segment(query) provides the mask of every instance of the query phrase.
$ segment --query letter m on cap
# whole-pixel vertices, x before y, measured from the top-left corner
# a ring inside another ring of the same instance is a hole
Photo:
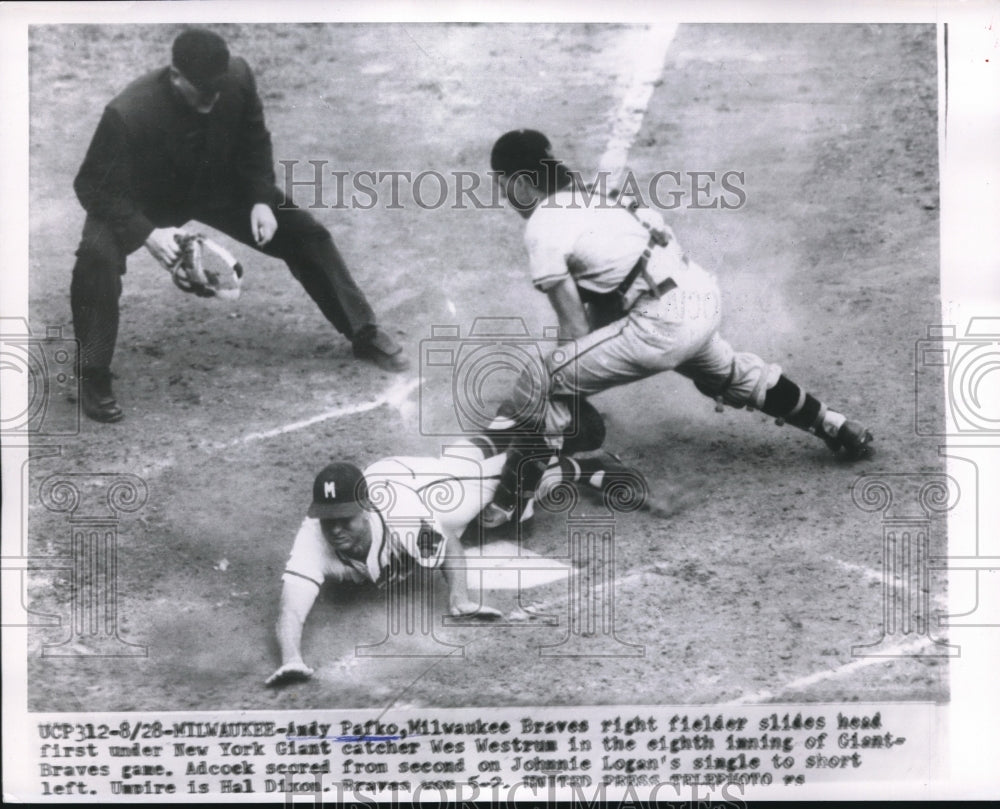
[[[336,490],[334,481],[324,481],[324,497],[330,499],[336,499]]]

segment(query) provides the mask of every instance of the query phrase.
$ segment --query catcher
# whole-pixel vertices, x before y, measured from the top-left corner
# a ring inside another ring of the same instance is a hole
[[[192,291],[209,294],[215,287],[211,279],[199,277],[191,257],[184,258],[185,234],[179,227],[195,219],[271,256],[282,259],[331,324],[352,341],[354,354],[392,372],[406,370],[408,363],[395,339],[377,326],[374,313],[346,267],[328,231],[309,214],[294,207],[275,186],[272,147],[254,77],[245,60],[231,57],[225,41],[211,30],[189,29],[177,36],[172,45],[172,64],[136,79],[107,104],[73,186],[87,214],[74,268],[70,292],[75,336],[80,341],[82,406],[86,416],[101,422],[117,422],[124,416],[112,390],[110,368],[118,333],[119,303],[127,257],[142,245]]]
[[[870,456],[873,436],[863,425],[830,408],[784,374],[779,366],[750,353],[736,351],[719,333],[721,306],[716,279],[688,257],[657,212],[581,190],[564,164],[554,159],[547,136],[535,130],[514,130],[498,138],[491,152],[493,173],[509,204],[527,221],[525,238],[533,286],[546,294],[558,318],[561,339],[575,341],[561,346],[547,358],[547,387],[541,389],[525,376],[494,426],[509,430],[509,412],[542,413],[536,424],[518,426],[535,432],[534,438],[511,452],[496,497],[484,515],[484,525],[498,526],[510,519],[519,505],[517,467],[528,457],[544,457],[561,443],[568,402],[671,369],[691,379],[700,392],[727,406],[753,408],[820,437],[833,451],[851,460]],[[520,480],[531,490],[530,478]]]
[[[302,628],[325,581],[383,585],[397,578],[413,575],[416,566],[441,569],[447,585],[449,613],[489,620],[501,617],[498,610],[469,599],[460,536],[494,495],[506,454],[493,438],[481,436],[458,442],[441,457],[388,457],[361,470],[350,463],[336,462],[325,467],[314,480],[312,504],[296,536],[284,573],[279,616],[276,629],[282,664],[264,683],[270,687],[310,678],[314,671],[301,658]],[[560,483],[581,483],[604,492],[615,486],[635,487],[628,495],[643,507],[654,509],[642,478],[610,456],[553,458],[541,478],[537,494],[540,499]],[[566,448],[573,452],[596,449],[605,434],[595,411],[587,411],[587,429],[568,438]],[[521,517],[525,521],[531,514],[530,506]]]

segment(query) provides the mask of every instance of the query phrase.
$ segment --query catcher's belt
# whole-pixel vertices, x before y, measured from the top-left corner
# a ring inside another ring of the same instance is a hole
[[[656,298],[662,297],[677,286],[673,278],[667,277],[658,283],[648,274],[647,265],[653,250],[666,245],[666,236],[662,231],[651,230],[649,240],[645,249],[626,277],[614,290],[603,294],[577,286],[582,303],[588,304],[588,311],[591,329],[594,330],[624,317],[635,304],[638,298],[629,295],[633,285],[640,276],[646,281],[649,294]]]
[[[240,296],[243,268],[230,252],[202,234],[196,233],[175,237],[181,249],[181,256],[170,269],[174,284],[183,291],[192,293],[202,297],[217,297],[234,300]]]
[[[582,302],[588,305],[588,316],[592,331],[625,316],[635,304],[640,296],[630,294],[636,281],[642,277],[646,285],[648,294],[657,300],[678,286],[675,280],[669,276],[660,280],[654,279],[648,270],[648,266],[653,250],[666,247],[671,242],[668,233],[664,230],[653,226],[637,215],[637,203],[622,205],[647,231],[649,235],[646,246],[634,265],[616,288],[608,292],[600,293],[577,286]],[[682,259],[687,263],[686,254]]]
[[[648,287],[649,294],[656,298],[661,297],[677,286],[673,278],[669,277],[663,279],[658,282],[651,276],[648,270],[648,264],[653,250],[657,248],[665,248],[670,242],[667,231],[653,227],[646,221],[638,217],[635,206],[629,206],[628,210],[643,226],[650,235],[646,246],[636,263],[615,291],[624,301],[636,280],[642,276]]]

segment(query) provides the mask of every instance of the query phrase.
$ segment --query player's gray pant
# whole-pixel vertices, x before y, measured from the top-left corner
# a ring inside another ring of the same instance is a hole
[[[701,392],[735,407],[752,406],[761,409],[768,388],[776,383],[781,373],[780,367],[766,362],[755,354],[735,351],[718,332],[721,313],[719,289],[714,278],[693,262],[675,288],[659,299],[646,295],[637,301],[627,316],[576,341],[553,350],[546,359],[548,378],[547,402],[544,407],[544,428],[548,444],[557,448],[561,446],[563,434],[570,423],[573,397],[590,395],[665,371],[674,370],[692,380]]]

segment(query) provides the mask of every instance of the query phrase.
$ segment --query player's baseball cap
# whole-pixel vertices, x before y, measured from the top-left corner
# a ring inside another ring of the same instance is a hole
[[[175,38],[172,48],[172,64],[190,83],[203,93],[210,94],[218,90],[222,80],[229,68],[229,50],[223,38],[214,32],[204,29],[192,28],[184,31]]]
[[[352,517],[364,510],[363,504],[367,498],[367,485],[361,470],[354,465],[346,462],[336,462],[328,465],[316,476],[313,487],[313,501],[307,513],[309,517],[320,519],[334,519]]]
[[[550,164],[555,162],[549,141],[543,133],[529,129],[511,130],[503,135],[495,142],[491,152],[491,169],[507,176],[520,171],[536,172],[545,170],[546,160]]]

